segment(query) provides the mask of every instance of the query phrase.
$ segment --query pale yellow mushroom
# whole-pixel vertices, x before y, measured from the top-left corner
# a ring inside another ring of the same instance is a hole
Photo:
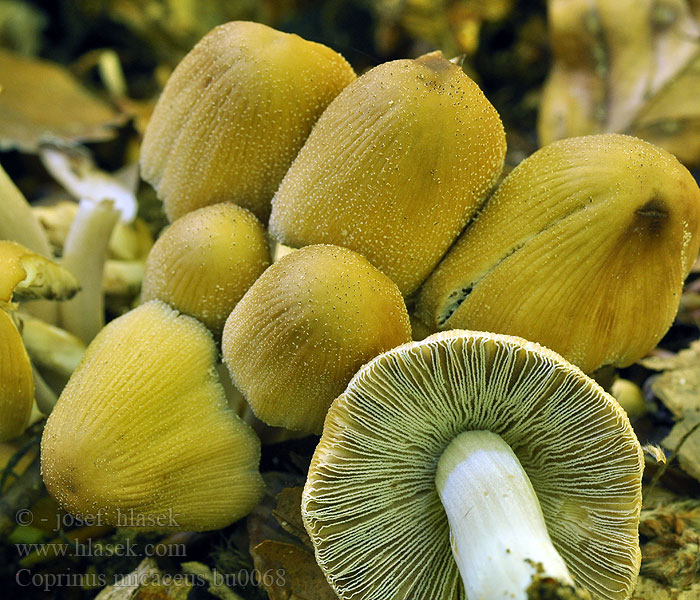
[[[327,409],[360,366],[381,352],[410,340],[411,328],[403,299],[396,285],[360,255],[347,249],[328,245],[318,245],[304,248],[286,255],[269,267],[251,287],[227,318],[222,338],[223,357],[235,386],[245,397],[257,417],[269,425],[312,433],[320,433]]]
[[[145,132],[141,157],[141,171],[144,179],[152,184],[163,201],[168,218],[172,221],[197,208],[224,201],[232,201],[250,210],[264,223],[268,219],[271,199],[281,180],[318,118],[333,98],[356,76],[342,56],[325,46],[252,22],[232,22],[218,26],[205,36],[183,60],[171,75]]]
[[[142,300],[160,299],[178,310],[198,319],[217,335],[220,335],[227,317],[247,290],[269,265],[271,260],[269,247],[263,226],[252,213],[232,203],[222,203],[201,208],[185,215],[173,223],[159,238],[147,258],[142,290]]]
[[[34,401],[34,385],[31,365],[20,334],[11,318],[5,311],[0,309],[0,442],[13,439],[21,435],[28,426]]]
[[[9,304],[14,300],[50,299],[63,300],[70,298],[79,291],[80,286],[76,278],[65,268],[15,242],[4,240],[0,242],[0,306]]]
[[[91,343],[47,421],[42,440],[42,475],[50,493],[69,511],[84,518],[99,519],[101,523],[153,529],[209,530],[221,528],[246,515],[259,500],[264,486],[258,470],[261,444],[250,427],[240,420],[227,405],[226,396],[216,374],[217,350],[210,333],[196,320],[176,312],[160,301],[152,301],[109,323]]]
[[[283,180],[273,200],[270,231],[282,243],[294,247],[322,243],[344,246],[360,253],[396,283],[404,295],[411,294],[430,273],[482,203],[502,170],[506,148],[505,135],[499,116],[476,84],[457,66],[436,51],[414,60],[397,60],[374,67],[342,91],[323,114]]]
[[[512,171],[421,288],[417,314],[432,329],[468,328],[520,336],[548,346],[590,374],[605,365],[628,366],[653,349],[671,325],[679,306],[683,282],[697,257],[700,244],[700,189],[690,173],[669,153],[637,138],[615,134],[563,139],[537,151]]]

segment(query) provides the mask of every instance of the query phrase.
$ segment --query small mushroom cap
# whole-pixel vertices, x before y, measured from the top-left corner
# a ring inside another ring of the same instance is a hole
[[[323,435],[312,460],[302,502],[303,520],[314,544],[319,565],[341,599],[383,600],[415,598],[465,599],[459,571],[452,557],[448,522],[435,485],[436,468],[443,451],[458,434],[471,430],[492,431],[509,444],[526,472],[537,495],[553,543],[577,583],[598,599],[621,600],[630,597],[641,564],[637,527],[641,505],[642,451],[623,409],[592,380],[550,350],[516,337],[456,330],[442,333],[390,350],[363,367],[332,406],[325,421]]]
[[[65,509],[84,518],[98,519],[103,523],[158,529],[204,530],[221,528],[249,513],[262,495],[263,485],[258,469],[261,444],[251,429],[230,410],[215,371],[217,352],[210,333],[193,318],[179,314],[160,301],[152,301],[109,323],[94,339],[60,397],[47,422],[41,443],[42,475],[49,491]]]
[[[269,425],[295,430],[320,433],[325,415],[332,401],[344,388],[360,366],[381,352],[410,340],[411,331],[408,315],[401,295],[395,284],[357,253],[340,247],[319,245],[307,247],[286,255],[272,265],[253,285],[231,313],[226,323],[222,339],[223,357],[235,385],[245,396],[256,416]]]
[[[282,182],[274,198],[269,231],[283,243],[294,247],[318,243],[337,244],[359,252],[396,283],[404,295],[410,294],[427,277],[480,205],[502,170],[506,147],[505,134],[498,114],[475,83],[457,66],[435,52],[413,60],[397,60],[377,66],[345,88],[324,112]]]
[[[171,76],[157,104],[144,136],[141,158],[142,176],[155,187],[171,221],[201,206],[230,200],[250,210],[265,223],[268,219],[272,196],[315,122],[329,103],[356,75],[342,56],[325,46],[251,22],[231,22],[218,26],[206,35],[180,63]]]
[[[21,435],[28,426],[34,400],[34,385],[31,364],[20,334],[11,318],[5,311],[0,309],[0,441],[5,441],[13,439]]]
[[[690,173],[671,154],[637,138],[616,134],[564,139],[539,150],[511,172],[423,286],[418,303],[418,317],[434,329],[468,328],[521,336],[550,347],[588,373],[606,365],[628,366],[653,349],[674,320],[680,301],[683,281],[696,258],[700,244],[700,190]]]
[[[50,260],[15,242],[4,240],[0,242],[0,302],[9,303],[14,296],[16,300],[48,299],[63,300],[68,299],[75,295],[80,288],[79,282],[69,271]]]
[[[180,311],[198,319],[219,336],[228,315],[247,290],[272,261],[264,228],[252,213],[231,203],[221,203],[193,211],[174,222],[159,238],[147,258],[142,290],[142,300],[160,299]]]

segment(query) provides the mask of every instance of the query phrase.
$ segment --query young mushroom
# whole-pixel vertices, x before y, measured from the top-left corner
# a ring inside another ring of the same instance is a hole
[[[356,76],[342,56],[325,46],[252,22],[231,22],[216,27],[202,39],[177,67],[168,81],[145,132],[141,157],[142,176],[155,187],[171,221],[199,207],[225,201],[232,201],[252,211],[261,221],[266,222],[270,211],[270,201],[281,180],[318,118],[333,98]]]
[[[414,60],[397,60],[374,67],[342,91],[323,114],[280,185],[273,201],[269,231],[284,244],[296,247],[321,243],[341,245],[359,252],[397,284],[404,296],[412,293],[431,272],[485,198],[502,169],[506,149],[505,134],[498,114],[477,86],[460,68],[435,51]]]
[[[99,519],[101,523],[152,529],[208,530],[221,528],[248,514],[262,495],[263,485],[259,471],[260,443],[251,428],[230,411],[215,371],[217,351],[210,332],[193,318],[179,314],[160,301],[150,301],[108,324],[91,343],[48,419],[41,442],[42,474],[46,487],[65,509],[84,518]]]
[[[264,228],[252,213],[232,203],[221,203],[201,208],[185,215],[173,223],[158,239],[147,258],[142,290],[142,300],[159,299],[204,323],[216,336],[220,335],[228,315],[247,290],[272,261]]]
[[[588,373],[607,365],[628,366],[653,349],[672,323],[679,306],[683,282],[698,255],[700,243],[700,189],[690,173],[671,154],[644,141],[617,133],[560,140],[535,152],[511,172],[422,287],[418,302],[418,317],[433,329],[467,328],[521,336],[553,349]]]
[[[318,563],[341,600],[457,599],[538,598],[534,589],[547,582],[573,594],[573,585],[588,591],[597,600],[623,600],[630,597],[639,570],[640,556],[637,528],[641,505],[642,451],[623,409],[592,380],[552,351],[516,337],[454,330],[390,350],[363,366],[329,410],[322,437],[311,463],[302,501],[303,520],[315,547]]]
[[[403,299],[396,285],[360,255],[348,249],[326,245],[310,246],[286,255],[269,267],[251,287],[231,313],[225,324],[222,340],[223,357],[235,386],[244,395],[256,416],[269,425],[307,432],[320,433],[327,410],[333,400],[345,387],[358,368],[379,353],[410,340],[411,328]]]

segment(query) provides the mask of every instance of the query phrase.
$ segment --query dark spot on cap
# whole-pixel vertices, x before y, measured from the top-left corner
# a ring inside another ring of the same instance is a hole
[[[668,216],[668,211],[664,202],[659,197],[654,197],[635,211],[635,217],[634,230],[642,233],[646,233],[651,236],[658,236],[662,230],[665,222]]]

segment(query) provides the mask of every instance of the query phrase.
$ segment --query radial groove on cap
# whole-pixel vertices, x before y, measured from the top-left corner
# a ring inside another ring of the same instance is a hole
[[[261,444],[251,429],[228,408],[224,391],[215,374],[217,352],[210,333],[194,319],[180,314],[158,301],[152,301],[109,323],[95,338],[65,388],[47,422],[42,439],[42,474],[48,489],[67,511],[117,525],[122,519],[141,519],[147,529],[161,529],[155,519],[173,517],[166,527],[192,530],[215,529],[225,526],[248,513],[260,497],[263,485],[258,469]]]
[[[414,60],[397,60],[377,66],[349,85],[328,105],[276,191],[269,229],[282,243],[293,246],[324,243],[345,246],[360,253],[396,283],[404,295],[410,294],[425,279],[483,201],[501,171],[506,148],[505,135],[498,114],[475,83],[461,69],[437,53]]]
[[[236,387],[244,394],[256,416],[268,424],[301,431],[320,433],[325,415],[333,399],[342,392],[356,371],[370,359],[384,351],[410,340],[410,323],[403,299],[396,285],[360,255],[347,249],[326,244],[306,247],[285,256],[268,268],[251,287],[228,317],[222,338],[223,357]]]
[[[420,319],[434,329],[468,328],[521,336],[551,348],[589,373],[607,364],[628,366],[653,348],[669,328],[678,309],[683,282],[697,256],[700,243],[700,190],[689,172],[672,155],[641,140],[617,133],[566,139],[539,150],[512,171],[426,281],[420,292],[417,312]]]
[[[207,34],[179,64],[168,81],[145,133],[141,161],[143,177],[155,186],[171,221],[196,208],[224,201],[232,201],[250,210],[265,223],[269,215],[271,198],[315,122],[329,103],[356,75],[342,56],[325,46],[252,22],[230,22],[217,27]]]
[[[456,435],[467,430],[487,430],[499,434],[512,448],[527,473],[538,496],[551,538],[575,579],[598,599],[622,600],[630,596],[640,564],[637,525],[641,502],[642,453],[624,411],[596,384],[556,354],[536,344],[508,336],[453,330],[393,349],[364,366],[330,408],[322,437],[311,464],[302,504],[305,525],[315,544],[317,560],[341,599],[381,600],[410,598],[461,599],[465,598],[458,569],[452,560],[447,519],[435,487],[435,469],[442,452]]]

